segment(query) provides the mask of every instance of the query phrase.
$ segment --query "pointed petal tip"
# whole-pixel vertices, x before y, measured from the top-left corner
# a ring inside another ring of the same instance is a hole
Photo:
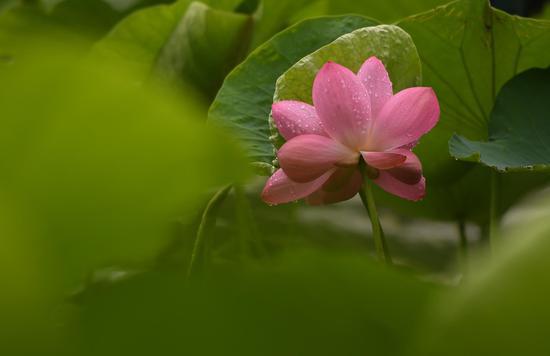
[[[435,114],[433,115],[435,116],[434,121],[435,121],[434,126],[439,121],[440,115],[440,107],[438,99],[435,90],[431,87],[419,87],[424,90],[424,95],[426,95]]]
[[[275,201],[270,193],[271,193],[269,185],[269,180],[267,181],[261,193],[261,198],[263,202],[270,206],[274,206],[280,204],[276,201]]]
[[[336,63],[332,61],[326,61],[328,62],[324,63],[320,70],[320,71],[324,71],[328,69]]]
[[[440,108],[439,101],[437,97],[437,95],[435,91],[432,87],[429,87],[429,91],[431,95],[434,99],[434,103],[435,109],[437,112],[437,117],[436,121],[438,121],[440,117]]]
[[[438,102],[436,93],[433,87],[418,87],[414,88],[416,89],[420,92],[419,95],[424,95],[428,96],[432,99],[434,99],[436,105],[437,103],[437,107],[439,107],[439,103]]]
[[[377,56],[373,55],[374,56],[370,56],[365,62],[366,63],[375,63],[384,65],[383,63]]]
[[[378,115],[378,114],[384,105],[393,96],[393,86],[387,70],[383,62],[375,56],[371,56],[364,62],[357,73],[357,77],[362,83],[367,91],[370,98],[372,116],[375,121]]]
[[[366,69],[364,68],[368,68],[372,71],[374,69],[385,72],[387,75],[387,70],[383,61],[377,57],[376,56],[372,56],[367,59],[364,62],[361,67],[364,71]]]
[[[282,104],[283,105],[284,101],[279,101],[277,102],[273,102],[271,106],[272,113],[273,112],[278,111]]]
[[[421,180],[417,184],[419,187],[419,192],[417,196],[412,198],[411,201],[416,202],[420,201],[424,199],[426,195],[426,181],[424,176],[422,176]]]
[[[273,176],[271,176],[266,182],[263,189],[262,190],[261,194],[260,194],[262,201],[269,205],[276,205],[276,203],[272,201],[270,191],[271,193],[271,189],[272,184],[270,184],[270,183],[273,178]]]
[[[426,183],[425,178],[426,177],[422,176],[421,180],[415,185],[417,190],[417,195],[413,195],[405,199],[413,202],[417,202],[421,201],[425,198],[426,194]]]
[[[422,195],[415,199],[414,199],[410,201],[417,202],[422,201],[424,199],[425,195],[425,193],[422,194]]]
[[[437,100],[437,96],[433,88],[431,87],[427,87],[421,86],[423,87],[417,87],[409,88],[418,91],[418,95],[426,95],[435,97],[436,101],[437,105],[438,104]]]
[[[261,194],[262,200],[269,205],[273,206],[296,201],[304,198],[321,188],[324,183],[328,180],[333,172],[332,170],[311,182],[305,183],[297,183],[293,181],[286,175],[282,169],[278,169],[267,181]]]
[[[423,176],[418,183],[414,184],[407,184],[393,177],[386,171],[380,171],[380,174],[378,178],[374,179],[374,182],[381,188],[387,192],[396,196],[403,199],[415,202],[424,199],[426,192],[426,188],[425,179]]]
[[[331,71],[329,72],[340,71],[350,71],[348,68],[336,62],[332,61],[327,61],[321,68],[319,72],[324,72]]]

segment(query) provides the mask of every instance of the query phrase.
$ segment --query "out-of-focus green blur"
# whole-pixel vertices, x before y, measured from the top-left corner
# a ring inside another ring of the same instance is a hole
[[[173,237],[173,226],[183,222],[199,207],[204,195],[222,185],[243,180],[249,173],[239,145],[213,127],[207,127],[204,122],[204,110],[192,101],[194,94],[174,93],[160,86],[140,87],[121,68],[96,66],[73,55],[71,47],[38,42],[24,55],[16,57],[1,68],[3,85],[0,89],[0,105],[2,112],[0,126],[0,195],[2,199],[2,254],[1,263],[2,306],[14,318],[2,317],[2,323],[13,321],[24,329],[47,325],[57,328],[62,321],[56,319],[57,309],[64,309],[61,303],[68,295],[81,287],[94,269],[121,263],[134,268],[148,268]],[[18,309],[33,321],[28,322],[17,314]],[[14,325],[6,324],[7,330],[14,331]]]

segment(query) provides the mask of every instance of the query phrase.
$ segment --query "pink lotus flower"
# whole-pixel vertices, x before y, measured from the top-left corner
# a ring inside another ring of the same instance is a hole
[[[359,168],[360,157],[364,160],[368,177],[385,191],[405,199],[416,201],[425,196],[425,181],[419,159],[411,150],[422,135],[433,129],[439,118],[440,111],[436,96],[432,89],[427,87],[408,88],[393,95],[392,84],[383,63],[375,57],[370,57],[362,66],[357,75],[341,65],[331,62],[325,64],[315,78],[312,94],[314,106],[298,101],[282,101],[272,104],[272,115],[279,132],[287,141],[278,152],[280,167],[268,180],[262,194],[263,200],[270,204],[279,204],[305,198],[308,203],[313,205],[334,203],[352,198],[361,188],[363,180]]]

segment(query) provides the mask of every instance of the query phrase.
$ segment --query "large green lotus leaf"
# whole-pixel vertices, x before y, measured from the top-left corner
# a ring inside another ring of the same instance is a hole
[[[523,213],[523,222],[509,227],[502,235],[491,258],[486,258],[470,268],[471,274],[466,277],[464,284],[444,295],[427,314],[427,327],[418,328],[418,343],[414,354],[423,356],[448,355],[454,356],[465,355],[479,356],[484,355],[546,355],[550,353],[550,346],[547,332],[550,328],[550,285],[548,277],[550,246],[548,216],[550,212],[550,202],[547,197],[538,203],[533,203],[527,208],[531,214]]]
[[[123,68],[91,68],[73,64],[73,57],[64,55],[66,51],[50,44],[43,50],[35,50],[34,58],[26,62],[19,61],[2,71],[3,85],[0,89],[0,171],[0,192],[3,201],[24,212],[25,223],[44,252],[53,256],[50,267],[57,273],[61,287],[73,286],[94,268],[114,263],[147,263],[170,241],[173,221],[179,216],[190,217],[209,189],[243,178],[246,173],[247,163],[234,143],[215,129],[204,124],[199,109],[187,99],[175,100],[175,95],[160,88],[151,91],[133,85],[133,77],[125,75]]]
[[[117,60],[123,63],[145,80],[155,73],[171,82],[185,82],[193,85],[208,97],[213,97],[221,84],[226,74],[244,57],[249,45],[253,20],[251,14],[235,13],[230,10],[239,3],[235,1],[216,0],[201,2],[191,2],[187,0],[181,0],[171,5],[160,5],[136,12],[119,23],[105,38],[95,45],[92,56],[96,60]]]
[[[247,59],[233,70],[228,76],[209,110],[209,120],[229,129],[244,143],[251,161],[267,166],[271,164],[274,158],[273,147],[269,139],[270,130],[268,121],[277,78],[302,58],[307,55],[343,35],[359,28],[376,25],[375,21],[359,16],[338,16],[306,20],[287,29],[271,39],[251,53]],[[269,174],[269,168],[262,173]]]
[[[458,159],[467,161],[478,162],[501,171],[517,171],[548,170],[550,166],[550,106],[550,69],[531,69],[513,78],[501,89],[492,112],[489,124],[489,137],[487,142],[472,141],[462,136],[454,135],[449,142],[449,149],[452,156]]]

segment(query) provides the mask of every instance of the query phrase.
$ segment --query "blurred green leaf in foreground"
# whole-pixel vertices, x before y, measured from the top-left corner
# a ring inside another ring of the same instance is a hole
[[[525,355],[549,355],[548,331],[550,327],[550,283],[548,278],[550,246],[550,226],[547,221],[550,211],[550,199],[547,191],[536,200],[531,200],[528,208],[521,214],[517,214],[516,224],[510,224],[503,230],[501,238],[491,259],[486,256],[470,267],[472,273],[459,288],[451,290],[437,298],[430,313],[426,315],[427,323],[418,328],[417,337],[417,346],[412,354],[422,356],[448,355],[453,356],[469,355],[473,356],[498,355],[506,356]]]
[[[36,54],[1,67],[2,83],[0,90],[0,194],[4,208],[15,216],[9,220],[21,221],[31,243],[18,247],[19,239],[6,237],[14,249],[31,249],[20,253],[44,253],[48,259],[48,266],[40,267],[48,284],[61,286],[63,291],[76,286],[95,268],[119,263],[148,264],[172,236],[171,226],[176,219],[189,216],[199,204],[204,194],[213,188],[244,179],[247,174],[247,166],[239,148],[234,142],[217,130],[204,124],[203,111],[184,95],[176,101],[174,94],[159,87],[145,88],[136,85],[133,78],[125,75],[122,68],[98,67],[84,64],[69,49],[49,44],[38,44],[32,52]],[[7,278],[18,279],[18,271],[7,267]],[[11,263],[3,258],[0,263]]]
[[[416,280],[411,276],[385,267],[364,256],[353,254],[295,252],[261,264],[249,264],[242,268],[217,270],[214,275],[186,285],[180,275],[165,273],[151,273],[140,275],[109,287],[104,287],[91,292],[82,302],[77,324],[84,336],[84,355],[136,355],[168,354],[253,356],[258,355],[359,355],[370,354],[401,355],[409,342],[409,336],[437,289],[434,285]]]

